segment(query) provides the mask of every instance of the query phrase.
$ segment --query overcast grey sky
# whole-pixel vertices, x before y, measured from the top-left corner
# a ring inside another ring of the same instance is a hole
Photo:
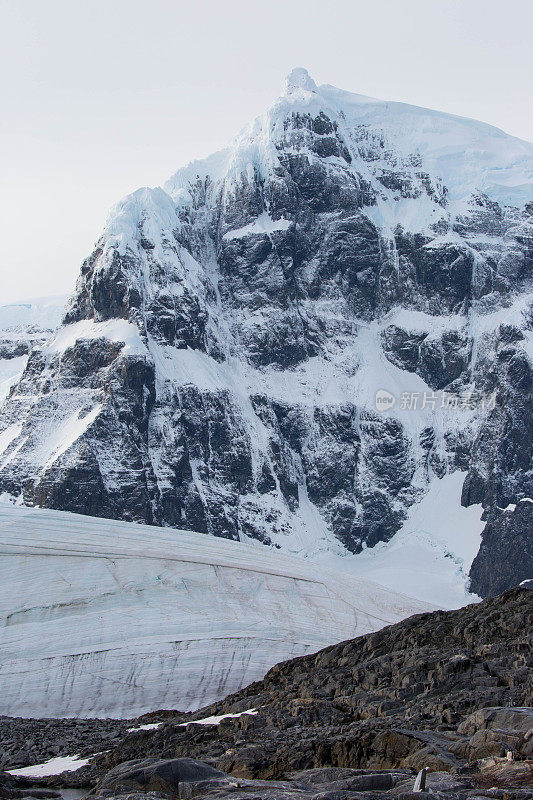
[[[262,111],[281,91],[285,75],[295,66],[305,66],[316,81],[384,99],[397,100],[484,120],[520,137],[533,140],[532,63],[533,3],[525,0],[311,0],[187,0],[0,0],[0,104],[1,114],[0,303],[72,290],[82,259],[90,252],[113,202],[142,185],[158,185],[180,166],[226,145],[247,121]]]

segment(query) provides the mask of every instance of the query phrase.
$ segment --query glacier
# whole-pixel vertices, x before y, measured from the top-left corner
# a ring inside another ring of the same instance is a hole
[[[261,678],[273,664],[373,630],[434,607],[368,581],[289,557],[282,552],[199,534],[0,503],[0,715],[32,717],[104,717],[129,718],[160,708],[196,710]]]

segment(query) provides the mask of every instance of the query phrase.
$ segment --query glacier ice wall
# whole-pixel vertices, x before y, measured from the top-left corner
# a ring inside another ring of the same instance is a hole
[[[263,676],[275,663],[378,628],[429,607],[373,584],[312,566],[274,550],[223,540],[206,535],[86,517],[68,513],[0,505],[0,713],[12,716],[96,716],[129,717],[160,708],[192,710],[212,702]]]

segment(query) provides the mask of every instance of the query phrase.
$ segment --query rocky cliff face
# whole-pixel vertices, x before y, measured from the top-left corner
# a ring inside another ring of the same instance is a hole
[[[483,503],[492,528],[482,544],[489,563],[497,555],[501,519],[496,510],[532,495],[531,354],[533,243],[533,146],[479,123],[394,103],[386,103],[315,85],[303,70],[289,75],[286,93],[240,135],[233,147],[177,172],[162,190],[141,189],[116,206],[93,253],[85,261],[62,326],[44,348],[32,354],[20,381],[3,406],[0,418],[0,489],[29,503],[90,514],[186,528],[234,539],[255,540],[296,552],[357,552],[393,537],[412,506],[434,481],[455,470],[465,471],[462,504]],[[507,553],[506,586],[523,576],[525,551],[521,544]],[[490,594],[494,585],[480,571],[475,591]]]

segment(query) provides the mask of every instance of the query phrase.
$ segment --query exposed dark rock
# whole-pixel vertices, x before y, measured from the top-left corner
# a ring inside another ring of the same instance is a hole
[[[520,582],[533,576],[533,502],[530,498],[518,501],[513,511],[497,509],[490,514],[484,530],[480,550],[475,558],[470,572],[471,578],[471,590],[480,594],[492,596],[497,595],[512,581]]]
[[[208,765],[189,758],[168,759],[164,760],[148,758],[139,760],[122,763],[107,773],[94,789],[97,794],[106,796],[133,791],[155,791],[173,795],[180,793],[183,784],[198,783],[220,779],[226,777],[224,773]]]
[[[113,741],[118,741],[132,725],[130,721],[87,719],[39,719],[9,718],[0,716],[0,770],[14,769],[44,762],[55,757],[71,755],[77,753],[81,755],[90,754],[106,749]]]
[[[433,389],[438,390],[444,389],[460,379],[468,383],[468,373],[471,355],[471,342],[457,331],[449,331],[438,337],[431,337],[426,334],[408,332],[393,325],[385,329],[382,335],[383,347],[388,359],[401,368],[417,374]]]

